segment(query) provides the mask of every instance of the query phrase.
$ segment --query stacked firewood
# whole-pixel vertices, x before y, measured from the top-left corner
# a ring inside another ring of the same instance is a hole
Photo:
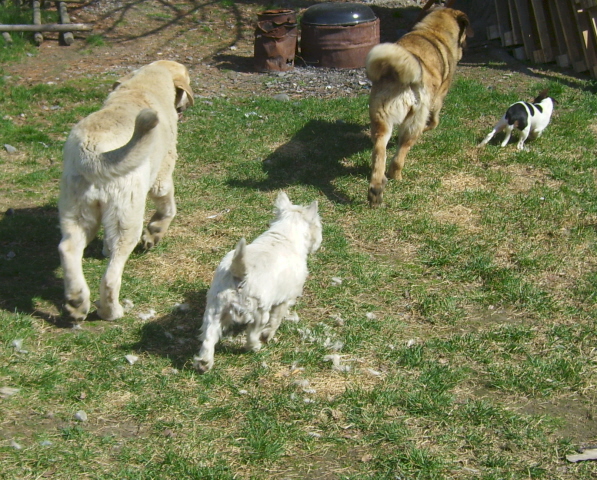
[[[500,38],[503,46],[512,48],[515,57],[521,60],[529,60],[534,63],[543,63],[556,62],[560,67],[573,69],[577,72],[588,72],[597,79],[597,0],[494,0],[497,16],[497,25],[489,26],[487,33],[489,39]]]

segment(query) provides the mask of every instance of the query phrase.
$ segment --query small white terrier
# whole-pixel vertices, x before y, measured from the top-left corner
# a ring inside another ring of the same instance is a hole
[[[531,103],[522,101],[512,104],[490,133],[484,139],[479,145],[479,147],[485,146],[495,134],[505,130],[505,137],[501,143],[501,147],[506,146],[509,141],[514,128],[518,128],[521,132],[517,147],[518,150],[524,150],[524,143],[529,136],[532,138],[538,138],[549,124],[553,110],[555,101],[551,97],[547,96],[547,90],[543,90],[535,100]]]
[[[214,348],[222,336],[246,331],[245,350],[258,351],[263,343],[272,339],[282,321],[303,291],[303,287],[308,275],[307,256],[318,249],[322,241],[322,228],[316,201],[307,206],[293,205],[285,193],[280,192],[275,202],[276,217],[272,222],[269,229],[248,245],[243,237],[236,247],[225,256],[217,268],[207,296],[207,301],[200,338],[202,345],[198,356],[194,357],[194,366],[202,373],[209,371],[214,364]]]

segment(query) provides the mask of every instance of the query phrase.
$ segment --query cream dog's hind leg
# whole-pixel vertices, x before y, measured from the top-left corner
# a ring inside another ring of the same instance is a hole
[[[171,168],[166,181],[158,181],[154,187],[149,191],[149,195],[155,204],[156,210],[148,224],[142,238],[143,245],[146,249],[150,249],[158,243],[166,232],[171,222],[176,214],[176,205],[174,197],[174,185],[172,179]]]

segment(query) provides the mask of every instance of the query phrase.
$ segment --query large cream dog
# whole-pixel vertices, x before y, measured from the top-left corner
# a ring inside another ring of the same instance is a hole
[[[375,207],[382,203],[383,190],[387,182],[385,174],[386,160],[386,148],[394,126],[398,126],[398,151],[391,163],[388,174],[390,178],[401,180],[406,155],[423,131],[435,128],[439,122],[439,114],[453,77],[457,63],[462,58],[462,49],[467,35],[473,36],[466,13],[448,8],[439,8],[432,11],[413,27],[412,31],[393,44],[385,43],[376,46],[370,51],[366,60],[367,75],[373,83],[370,95],[369,108],[371,123],[371,134],[374,145],[372,157],[372,172],[368,194],[369,204]]]
[[[121,278],[126,261],[141,238],[146,249],[154,246],[165,233],[176,212],[172,175],[177,155],[177,130],[178,112],[194,102],[188,70],[181,64],[171,61],[157,61],[137,70],[116,82],[114,91],[109,95],[102,109],[88,116],[74,126],[64,146],[64,162],[59,203],[59,212],[62,237],[59,248],[64,275],[66,309],[73,320],[80,321],[86,317],[90,308],[90,291],[83,275],[82,258],[84,249],[95,236],[102,223],[104,228],[104,254],[109,256],[109,262],[101,283],[97,314],[105,320],[113,320],[123,316],[123,309],[119,301]],[[149,193],[156,206],[156,210],[143,233],[143,221],[146,198]]]

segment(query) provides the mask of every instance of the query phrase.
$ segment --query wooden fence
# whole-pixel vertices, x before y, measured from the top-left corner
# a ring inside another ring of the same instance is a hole
[[[588,72],[597,79],[597,0],[495,0],[497,25],[488,26],[487,35],[489,39],[501,39],[502,45],[513,49],[514,56],[521,60],[529,60],[536,64],[555,62],[562,68],[573,68],[575,72]]]

